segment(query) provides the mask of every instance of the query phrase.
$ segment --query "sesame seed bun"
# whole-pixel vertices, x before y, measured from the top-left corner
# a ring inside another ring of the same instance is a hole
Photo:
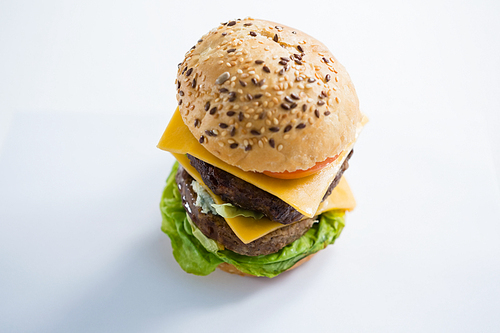
[[[232,265],[227,263],[222,263],[217,266],[217,267],[221,270],[231,274],[235,274],[241,276],[256,277],[253,275],[242,272]],[[300,266],[311,259],[316,253],[313,254],[308,256],[302,259],[286,271],[287,272]]]
[[[208,151],[225,162],[247,171],[269,171],[276,172],[305,170],[326,159],[335,156],[355,140],[356,128],[362,118],[355,89],[345,69],[323,44],[301,31],[272,22],[248,18],[223,24],[204,35],[188,53],[179,67],[177,78],[177,97],[182,118],[193,134]]]

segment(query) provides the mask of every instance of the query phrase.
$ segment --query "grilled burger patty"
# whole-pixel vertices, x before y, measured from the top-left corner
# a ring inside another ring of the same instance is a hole
[[[244,244],[234,233],[223,217],[209,213],[206,214],[201,212],[201,208],[195,205],[197,195],[191,185],[193,178],[180,166],[176,175],[176,179],[181,195],[183,204],[186,209],[187,213],[193,222],[202,232],[206,236],[224,245],[225,248],[237,253],[244,255],[251,256],[265,255],[277,252],[283,247],[299,238],[308,231],[314,221],[313,219],[307,219],[285,226],[266,235],[248,244]]]
[[[262,213],[270,219],[276,222],[284,224],[289,224],[301,220],[305,216],[279,198],[229,173],[198,159],[191,155],[187,155],[191,164],[200,174],[204,182],[211,190],[225,201],[245,209],[254,210]],[[344,172],[349,166],[348,162],[353,153],[352,149],[342,165],[337,175],[330,185],[322,200],[324,200],[328,197],[339,182]]]

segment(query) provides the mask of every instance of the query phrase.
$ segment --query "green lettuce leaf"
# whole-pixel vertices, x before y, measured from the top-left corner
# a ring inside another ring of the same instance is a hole
[[[295,263],[333,243],[340,234],[344,226],[344,218],[345,212],[340,210],[331,211],[320,215],[319,222],[314,224],[303,236],[275,253],[261,256],[244,256],[228,250],[221,250],[214,246],[215,241],[206,238],[188,218],[182,203],[181,197],[175,181],[175,174],[179,165],[175,163],[168,179],[160,204],[162,215],[162,229],[171,239],[174,258],[186,272],[201,275],[209,275],[222,262],[230,263],[243,272],[258,276],[274,277],[292,267]]]
[[[223,204],[212,204],[211,206],[216,210],[217,214],[223,217],[228,218],[233,218],[238,216],[251,217],[258,220],[262,218],[265,215],[256,211],[248,210],[235,206],[229,203],[225,203]]]
[[[161,201],[160,206],[162,214],[162,231],[168,235],[171,241],[174,257],[181,267],[186,272],[198,275],[207,275],[214,271],[219,264],[224,261],[208,251],[204,247],[193,234],[191,224],[188,219],[186,211],[182,204],[181,196],[174,178],[178,168],[178,163],[176,162],[167,180],[167,184],[164,190]]]

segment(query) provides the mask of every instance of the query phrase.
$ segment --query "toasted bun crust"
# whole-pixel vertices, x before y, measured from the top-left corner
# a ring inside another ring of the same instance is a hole
[[[300,31],[277,23],[249,18],[225,23],[203,36],[188,53],[179,67],[177,79],[177,97],[181,114],[186,125],[205,148],[220,159],[245,171],[271,171],[276,172],[305,170],[326,159],[339,153],[350,143],[355,140],[356,127],[361,120],[358,99],[353,85],[345,69],[322,43]]]
[[[218,265],[218,268],[228,273],[242,276],[257,277],[255,276],[250,274],[244,273],[239,270],[234,266],[230,264],[226,263],[222,263]],[[296,264],[286,271],[287,272],[298,267],[306,262],[312,258],[316,253],[313,254],[308,256],[302,259],[296,263]]]

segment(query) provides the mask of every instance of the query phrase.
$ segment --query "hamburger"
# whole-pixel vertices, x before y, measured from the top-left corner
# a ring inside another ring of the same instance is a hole
[[[175,259],[186,272],[206,276],[218,268],[233,274],[272,277],[298,266],[335,241],[343,229],[345,213],[354,209],[355,201],[343,174],[353,153],[353,146],[366,120],[360,111],[355,89],[345,69],[321,42],[296,29],[268,21],[247,18],[223,23],[200,38],[178,66],[176,85],[178,106],[158,145],[160,149],[171,152],[176,160],[161,198],[162,229],[170,238]]]

